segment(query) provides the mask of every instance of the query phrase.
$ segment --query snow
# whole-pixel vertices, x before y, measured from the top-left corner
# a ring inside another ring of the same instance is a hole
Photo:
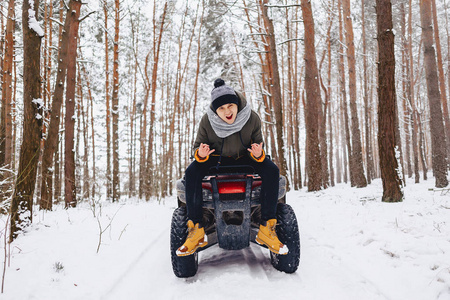
[[[252,243],[249,248],[236,251],[221,250],[217,245],[199,253],[199,269],[197,275],[188,279],[179,279],[173,275],[170,258],[169,241],[171,215],[176,206],[175,196],[159,202],[155,200],[149,202],[123,198],[121,203],[96,202],[95,211],[87,202],[67,211],[60,204],[51,212],[43,212],[35,208],[32,225],[10,245],[11,256],[10,265],[6,270],[5,292],[0,299],[139,299],[250,299],[406,299],[411,300],[450,299],[450,191],[429,191],[433,186],[433,179],[416,185],[409,178],[405,187],[405,200],[400,203],[381,203],[382,187],[380,179],[363,189],[352,188],[343,184],[318,192],[294,191],[287,194],[287,202],[293,206],[298,219],[301,238],[301,259],[298,271],[293,274],[280,273],[271,266],[268,250]],[[101,230],[102,243],[97,254]],[[0,257],[5,252],[1,241]],[[6,217],[2,215],[0,224],[6,222]]]
[[[34,100],[33,98],[32,103],[36,105],[37,109],[42,109],[40,108],[44,107],[44,103],[43,99],[39,98],[35,99]]]
[[[44,37],[44,32],[39,23],[36,19],[35,15],[35,11],[33,9],[29,9],[28,11],[29,17],[29,28],[36,32],[36,34],[40,37]],[[30,0],[30,4],[31,6],[31,2]],[[32,6],[33,8],[33,5]]]

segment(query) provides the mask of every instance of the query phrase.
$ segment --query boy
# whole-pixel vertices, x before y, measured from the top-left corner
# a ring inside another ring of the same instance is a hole
[[[279,169],[270,159],[266,159],[263,144],[261,129],[261,121],[258,115],[250,108],[242,94],[235,92],[233,88],[227,86],[221,78],[215,80],[213,89],[211,93],[211,104],[206,113],[201,119],[196,139],[194,145],[194,160],[185,171],[186,193],[186,198],[189,234],[185,242],[176,252],[179,257],[193,254],[199,248],[207,245],[207,238],[202,223],[202,179],[208,173],[209,168],[220,164],[225,165],[251,165],[262,178],[261,203],[261,223],[256,239],[259,244],[264,244],[273,252],[279,254],[288,254],[288,248],[280,242],[275,231],[276,221],[276,209],[278,200],[279,178]]]

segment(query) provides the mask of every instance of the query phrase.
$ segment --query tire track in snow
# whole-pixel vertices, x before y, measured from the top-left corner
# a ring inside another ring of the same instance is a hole
[[[240,250],[226,250],[222,249],[217,245],[200,253],[198,272],[193,278],[187,279],[192,283],[200,279],[221,276],[224,272],[233,273],[249,273],[253,278],[264,279],[270,279],[276,270],[271,266],[270,259],[263,251],[259,246],[251,244],[250,246]]]
[[[163,240],[170,234],[170,229],[171,228],[167,227],[161,231],[159,235],[153,240],[147,246],[129,265],[127,269],[120,275],[119,275],[117,280],[111,285],[111,288],[100,298],[106,300],[111,298],[115,291],[118,290],[123,283],[127,275],[131,274],[134,270],[144,258],[152,253],[151,249],[155,247],[155,245],[166,245]],[[155,266],[147,266],[151,268]]]
[[[266,279],[270,279],[270,277],[268,273],[267,264],[269,262],[269,258],[266,257],[263,252],[259,249],[255,250],[251,244],[249,247],[244,249],[243,253],[246,261],[249,266],[251,274],[252,274],[256,277],[254,278],[259,278],[264,277],[260,275],[262,274],[264,275]]]

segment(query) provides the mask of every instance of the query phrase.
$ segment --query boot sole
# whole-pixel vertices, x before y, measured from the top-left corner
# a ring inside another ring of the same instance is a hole
[[[206,241],[202,243],[198,245],[196,245],[198,246],[189,252],[183,253],[179,253],[177,249],[176,254],[176,255],[180,257],[187,256],[194,254],[197,250],[199,248],[205,247],[209,243]]]
[[[272,252],[276,254],[282,255],[286,255],[289,253],[280,254],[279,251],[278,251],[271,247],[266,243],[257,237],[256,236],[255,241],[260,245],[262,245],[268,247],[268,249]]]

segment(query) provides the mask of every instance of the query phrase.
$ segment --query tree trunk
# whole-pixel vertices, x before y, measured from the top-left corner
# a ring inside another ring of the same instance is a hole
[[[82,4],[80,0],[74,0],[72,9],[71,10],[71,19],[68,35],[70,36],[67,47],[67,65],[66,88],[66,97],[65,102],[66,106],[65,121],[64,165],[64,183],[65,207],[75,207],[77,203],[76,195],[75,160],[75,143],[74,139],[75,127],[75,113],[76,91],[77,72],[76,63],[77,57],[78,35],[80,11]]]
[[[62,182],[61,178],[62,178],[61,164],[63,160],[62,141],[61,142],[62,135],[60,135],[57,139],[57,141],[54,158],[54,188],[53,197],[55,198],[55,202],[58,203],[61,201]],[[61,111],[61,118],[63,124],[64,122],[64,113],[65,112]],[[65,127],[62,123],[60,126],[60,130],[61,130]]]
[[[446,143],[447,155],[447,161],[450,156],[450,119],[448,105],[446,89],[445,78],[443,67],[442,53],[441,48],[437,15],[436,2],[435,0],[431,0],[432,8],[434,35],[436,45],[437,63],[439,79],[439,84],[441,99],[443,110],[444,121],[445,127]]]
[[[81,3],[77,3],[74,1],[70,1],[69,8],[62,33],[61,40],[61,44],[58,56],[57,74],[53,96],[50,117],[50,121],[47,132],[47,137],[44,148],[42,158],[42,178],[41,190],[40,209],[52,210],[52,187],[53,167],[54,157],[59,139],[60,117],[66,78],[67,67],[68,59],[67,55],[68,51],[68,45],[70,37],[70,29],[71,25],[75,20],[76,16],[73,11],[76,10],[76,5],[81,6]]]
[[[94,114],[94,103],[90,81],[87,74],[86,70],[84,66],[82,66],[81,70],[83,73],[86,81],[86,85],[88,93],[88,99],[89,103],[86,111],[90,110],[90,120],[86,120],[86,124],[90,122],[91,128],[91,135],[92,157],[92,167],[91,186],[92,190],[91,190],[90,194],[94,200],[96,193],[97,188],[96,177],[96,169],[95,158],[96,160],[95,151],[95,137]],[[86,114],[89,116],[89,113]],[[86,140],[86,144],[88,143]]]
[[[331,56],[327,54],[331,54],[331,49],[329,49],[330,39],[331,30],[333,22],[332,14],[330,12],[327,17],[328,27],[326,37],[327,48],[323,50],[323,54],[319,64],[318,73],[319,82],[324,94],[325,98],[324,103],[320,98],[318,110],[319,108],[319,136],[321,156],[322,172],[322,182],[323,188],[327,188],[330,184],[330,175],[328,163],[328,154],[327,131],[327,118],[328,108],[330,104],[331,94],[331,68],[330,66]],[[327,85],[326,87],[321,74],[322,66],[326,56],[328,56]],[[334,6],[334,0],[330,5],[330,7]],[[320,90],[319,93],[320,96]]]
[[[87,106],[85,106],[85,98],[83,94],[81,74],[81,68],[79,63],[78,66],[78,87],[80,96],[79,105],[80,110],[79,111],[79,115],[81,115],[81,118],[78,118],[78,124],[81,125],[81,133],[83,140],[83,148],[84,146],[83,153],[83,186],[82,199],[91,199],[90,190],[90,185],[92,181],[90,177],[89,164],[89,153],[90,151],[89,147],[88,132],[89,128],[87,120],[88,118],[88,111]]]
[[[412,48],[412,0],[410,0],[409,3],[408,29],[408,56],[409,64],[407,82],[407,95],[409,103],[411,107],[412,139],[411,137],[413,154],[415,183],[419,183],[420,179],[419,166],[419,158],[418,147],[419,147],[417,138],[418,134],[418,115],[415,104],[414,93],[414,62]],[[423,175],[426,176],[426,174]]]
[[[431,4],[430,0],[420,0],[420,8],[422,32],[424,47],[424,61],[426,73],[427,89],[430,114],[431,139],[432,149],[432,161],[435,178],[435,186],[439,188],[448,186],[447,171],[447,154],[445,134],[440,94],[439,90],[435,51],[433,45],[433,29],[431,15]]]
[[[348,63],[349,88],[350,102],[351,120],[352,142],[352,157],[353,163],[351,166],[355,184],[358,187],[363,187],[368,186],[364,172],[361,144],[361,136],[360,132],[357,108],[356,77],[356,69],[355,52],[353,28],[350,9],[350,0],[343,0],[344,23],[346,34],[347,57]]]
[[[327,105],[328,113],[328,117],[329,139],[329,151],[328,155],[329,165],[329,170],[330,182],[331,186],[335,186],[335,179],[333,161],[333,154],[334,150],[333,143],[333,133],[331,113],[331,104],[332,104],[330,100],[328,100],[328,107]],[[332,95],[331,77],[332,61],[331,38],[331,30],[333,19],[333,15],[330,11],[329,16],[330,21],[327,37],[327,53],[328,59],[327,82],[327,94],[329,99],[331,99]],[[334,0],[333,0],[331,6],[334,11]]]
[[[285,155],[283,132],[283,112],[282,105],[281,84],[278,66],[278,61],[273,23],[268,14],[268,0],[260,0],[260,6],[266,32],[268,36],[270,61],[272,70],[272,76],[271,80],[273,107],[275,115],[276,125],[276,139],[278,148],[277,150],[279,162],[280,175],[286,176],[287,184],[286,188],[289,190],[289,181],[287,175],[287,165]]]
[[[374,175],[374,166],[372,149],[371,145],[370,130],[370,116],[371,108],[369,104],[368,70],[367,63],[367,54],[366,50],[367,48],[366,37],[365,14],[365,0],[362,0],[361,4],[362,8],[362,17],[361,15],[362,23],[362,34],[363,52],[363,56],[364,90],[363,94],[364,102],[365,126],[365,135],[366,157],[367,181],[369,185]]]
[[[3,35],[0,35],[0,57],[3,57],[4,53],[4,48],[5,40]],[[1,33],[5,32],[5,26],[4,21],[3,14],[0,14],[0,31]],[[3,60],[0,60],[0,70],[3,70]],[[4,11],[3,10],[3,5],[5,4],[0,4],[0,10]],[[0,82],[2,78],[2,76],[1,71],[0,73]]]
[[[351,186],[355,186],[354,171],[353,165],[352,150],[348,113],[347,104],[346,81],[345,75],[344,54],[344,47],[343,26],[341,5],[342,0],[338,0],[339,14],[339,39],[340,43],[339,60],[339,83],[341,95],[341,109],[343,116],[344,121],[345,143],[347,147],[346,156],[344,159],[344,182],[347,183],[349,176],[350,178]],[[348,177],[347,170],[350,172]],[[345,148],[344,151],[345,154]]]
[[[0,166],[4,169],[0,174],[0,203],[10,197],[13,183],[13,173],[14,165],[12,164],[13,144],[12,108],[13,84],[12,78],[14,61],[14,50],[15,46],[14,41],[15,13],[15,0],[9,0],[7,19],[5,34],[5,45],[6,45],[2,60],[3,64],[1,71],[2,79],[1,101],[0,146]],[[11,169],[11,172],[5,171]]]
[[[138,196],[141,200],[143,198],[145,193],[148,186],[148,179],[146,161],[146,145],[147,123],[147,112],[148,102],[150,90],[150,81],[148,75],[148,67],[150,52],[146,56],[144,70],[144,87],[145,91],[143,104],[142,107],[142,111],[140,121],[140,154],[139,177],[139,181]]]
[[[112,188],[113,192],[112,199],[113,202],[118,201],[120,197],[119,167],[119,134],[118,130],[119,122],[119,49],[119,45],[120,5],[120,0],[115,0],[115,33],[114,37],[113,58],[113,81],[112,104],[112,141],[113,163],[113,183]]]
[[[447,74],[450,74],[450,40],[449,27],[448,18],[449,20],[447,9],[447,4],[443,7],[445,7],[446,23],[447,42]],[[450,92],[450,76],[447,76],[448,86],[449,94]],[[450,155],[448,155],[448,159],[450,159]],[[450,137],[447,138],[450,140]],[[447,108],[448,110],[448,106],[447,104]],[[450,169],[450,165],[449,163],[449,167]]]
[[[108,12],[107,1],[105,0],[103,4],[103,8],[105,20],[104,24],[105,28],[104,36],[105,40],[105,89],[106,111],[106,146],[107,150],[106,157],[106,198],[109,200],[112,196],[112,188],[111,155],[111,103],[110,94],[109,63],[109,48],[108,25]]]
[[[400,21],[402,40],[402,45],[403,45],[401,53],[402,53],[402,92],[403,98],[402,102],[403,106],[403,112],[404,120],[403,119],[404,128],[403,126],[405,137],[405,153],[407,173],[409,178],[413,177],[412,176],[412,170],[410,150],[410,121],[411,115],[408,104],[408,88],[409,66],[408,46],[406,35],[406,15],[405,10],[404,3],[400,3],[400,7],[401,23]]]
[[[399,202],[403,200],[403,186],[401,168],[399,160],[399,151],[396,138],[397,132],[396,127],[397,109],[395,89],[395,67],[394,38],[392,20],[392,9],[390,0],[376,0],[378,52],[379,53],[378,74],[379,85],[378,92],[378,139],[381,175],[383,186],[383,191],[382,202]]]
[[[155,125],[156,109],[156,96],[158,68],[159,62],[160,48],[163,34],[166,12],[167,14],[168,3],[166,2],[164,6],[163,14],[162,15],[158,38],[155,34],[154,39],[153,47],[154,45],[153,62],[152,74],[151,83],[151,100],[152,98],[150,113],[150,126],[148,142],[148,147],[146,165],[147,166],[146,175],[147,186],[145,190],[146,199],[148,200],[151,195],[155,195],[155,191],[153,189],[154,176],[153,149],[155,131],[154,129]],[[153,23],[154,31],[154,35],[156,32],[156,19]]]
[[[298,56],[294,54],[293,83],[293,100],[294,104],[293,108],[294,118],[293,126],[294,130],[294,157],[297,160],[294,160],[295,164],[294,189],[300,190],[302,187],[301,164],[300,161],[301,160],[299,143],[300,139],[300,114],[295,112],[300,112],[300,93],[298,87],[301,83],[301,73],[299,77],[298,70]],[[294,53],[298,53],[298,41],[295,41],[295,48]],[[295,29],[295,36],[299,35],[298,34],[298,22],[296,22]],[[295,15],[295,19],[298,19],[298,7],[296,7]]]
[[[301,5],[304,23],[305,63],[305,87],[307,99],[306,100],[306,114],[307,146],[307,161],[308,191],[319,191],[322,187],[322,174],[321,151],[319,144],[319,117],[321,101],[316,57],[315,53],[314,30],[314,23],[311,6],[311,3],[306,0],[302,0]]]
[[[33,1],[23,1],[22,12],[22,19],[24,64],[23,65],[24,98],[23,133],[20,153],[18,174],[14,191],[11,203],[11,209],[10,243],[14,240],[22,229],[32,223],[32,212],[33,196],[35,187],[39,155],[42,123],[42,103],[40,89],[41,84],[40,69],[40,55],[41,39],[43,35],[42,29],[31,29],[30,24],[36,25],[38,24],[35,17],[35,11],[39,6],[39,0]]]
[[[14,56],[14,38],[15,16],[15,0],[9,0],[8,9],[5,38],[5,49],[3,58],[2,79],[2,99],[1,116],[0,139],[0,166],[8,168],[11,168],[12,142],[12,116],[11,112],[12,90],[12,76]]]

